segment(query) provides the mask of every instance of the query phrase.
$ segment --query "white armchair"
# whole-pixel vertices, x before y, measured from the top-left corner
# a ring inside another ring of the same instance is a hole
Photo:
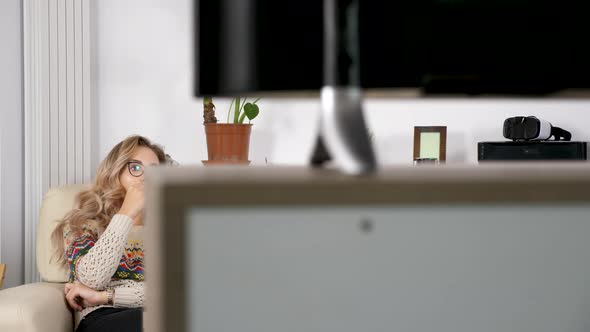
[[[83,189],[87,188],[87,185],[69,185],[50,189],[45,195],[41,206],[39,222],[37,229],[37,266],[43,282],[24,285],[5,289],[0,291],[0,331],[5,332],[13,331],[26,332],[35,332],[39,331],[50,332],[74,331],[74,318],[64,298],[63,291],[64,284],[68,278],[68,272],[66,268],[50,262],[53,252],[53,248],[50,239],[50,234],[55,227],[57,221],[73,208],[76,194]]]

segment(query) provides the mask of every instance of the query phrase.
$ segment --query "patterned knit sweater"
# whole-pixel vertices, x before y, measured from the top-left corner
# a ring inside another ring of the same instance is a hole
[[[133,221],[128,216],[117,214],[112,219],[103,233],[99,234],[97,225],[94,221],[84,225],[82,233],[74,234],[67,225],[64,229],[65,256],[70,270],[70,282],[77,281],[93,289],[101,291],[111,287],[115,290],[114,301],[114,307],[138,307],[143,307],[144,297],[143,276],[143,239],[142,234],[143,226],[133,226]],[[76,327],[83,318],[91,312],[102,307],[113,307],[109,304],[85,308],[80,312],[76,312]]]

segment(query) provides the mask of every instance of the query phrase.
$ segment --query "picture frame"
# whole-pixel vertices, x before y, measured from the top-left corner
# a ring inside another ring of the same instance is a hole
[[[421,159],[426,159],[430,160],[435,159],[441,162],[446,162],[446,150],[447,130],[447,126],[414,126],[414,142],[413,157],[414,161]]]

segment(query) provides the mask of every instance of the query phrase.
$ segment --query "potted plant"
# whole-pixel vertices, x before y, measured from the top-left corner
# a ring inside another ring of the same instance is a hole
[[[227,123],[219,123],[215,115],[215,106],[213,103],[212,97],[206,96],[203,100],[204,115],[203,113],[207,145],[208,155],[208,160],[202,162],[206,164],[213,163],[250,164],[248,157],[251,130],[252,124],[249,122],[258,116],[259,110],[257,103],[261,98],[249,102],[246,97],[234,97],[231,102],[228,112]],[[230,116],[233,110],[233,116],[230,122]],[[244,123],[247,117],[249,123]]]

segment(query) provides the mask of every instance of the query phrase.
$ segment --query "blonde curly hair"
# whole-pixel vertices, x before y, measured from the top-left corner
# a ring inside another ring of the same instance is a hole
[[[51,238],[55,252],[54,258],[61,264],[66,265],[64,242],[64,231],[66,224],[74,235],[84,232],[83,226],[91,222],[96,223],[100,235],[108,225],[113,216],[117,213],[122,205],[125,195],[125,190],[119,180],[120,173],[126,170],[127,163],[132,157],[138,147],[146,147],[150,149],[156,154],[160,164],[177,164],[164,151],[160,145],[152,143],[148,138],[137,135],[128,137],[113,147],[107,156],[98,167],[94,183],[90,189],[77,193],[75,208],[64,216],[52,233]]]

